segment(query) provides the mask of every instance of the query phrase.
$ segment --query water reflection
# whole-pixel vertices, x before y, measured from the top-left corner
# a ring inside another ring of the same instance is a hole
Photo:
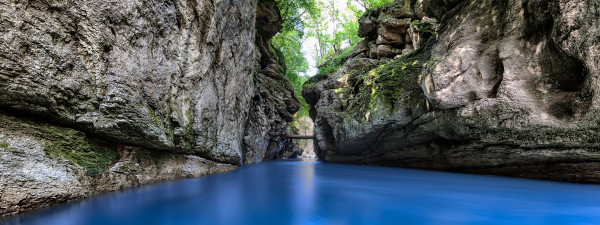
[[[103,224],[328,224],[538,224],[600,224],[600,186],[528,180],[378,167],[330,164],[311,161],[275,161],[242,167],[239,171],[202,178],[164,183],[108,194],[70,204],[63,205],[38,212],[5,219],[0,224],[55,224],[68,225]]]
[[[315,198],[315,188],[314,184],[315,174],[315,164],[313,159],[312,162],[303,164],[297,167],[296,173],[292,175],[295,176],[294,181],[294,185],[292,186],[295,190],[293,195],[295,208],[293,224],[309,224],[310,220],[310,216],[314,210]]]

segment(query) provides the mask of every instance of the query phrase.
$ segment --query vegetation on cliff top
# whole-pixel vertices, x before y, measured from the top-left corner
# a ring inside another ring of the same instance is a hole
[[[358,35],[358,19],[364,14],[365,10],[390,5],[395,0],[296,0],[292,1],[282,0],[275,0],[283,20],[282,31],[273,37],[271,43],[275,49],[282,53],[287,68],[286,75],[296,89],[301,90],[302,84],[308,77],[306,73],[309,67],[305,52],[303,52],[303,46],[309,38],[316,39],[313,55],[308,54],[317,62],[324,65],[319,73],[321,74],[330,72],[342,62],[346,60],[354,45],[363,40]]]
[[[271,44],[283,59],[287,69],[285,75],[292,85],[297,96],[301,103],[301,108],[293,120],[297,121],[299,117],[308,116],[309,107],[301,94],[303,87],[312,85],[312,83],[305,84],[309,77],[307,73],[309,64],[302,46],[309,37],[316,40],[312,57],[321,64],[316,77],[324,76],[338,70],[348,58],[355,45],[362,40],[358,35],[358,20],[367,10],[392,4],[395,0],[296,0],[292,1],[276,0],[277,5],[283,20],[282,31],[273,37]],[[292,131],[298,130],[292,127]]]

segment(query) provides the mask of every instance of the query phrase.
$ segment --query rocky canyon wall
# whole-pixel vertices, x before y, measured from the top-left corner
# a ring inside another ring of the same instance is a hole
[[[283,75],[285,69],[268,45],[268,41],[278,30],[279,12],[271,1],[219,0],[172,1],[151,0],[135,1],[55,0],[31,1],[1,0],[0,8],[0,215],[13,213],[94,194],[162,180],[198,176],[231,170],[242,164],[275,158],[283,148],[281,136],[299,104]],[[271,29],[267,35],[255,29]]]
[[[282,21],[281,17],[274,1],[261,0],[258,6],[256,24],[257,31],[256,40],[256,63],[254,67],[255,71],[253,79],[255,88],[253,94],[251,107],[249,111],[249,116],[243,140],[245,144],[244,154],[244,163],[253,163],[268,159],[286,158],[290,154],[289,143],[282,138],[286,132],[288,125],[293,119],[293,114],[299,110],[300,103],[295,94],[292,85],[284,76],[286,69],[283,56],[272,49],[269,40],[282,29],[281,25]]]
[[[599,124],[600,30],[600,2],[592,0],[424,0],[407,2],[397,1],[396,5],[365,14],[361,26],[367,41],[374,44],[355,48],[356,55],[346,61],[342,69],[334,73],[316,77],[306,83],[303,95],[312,106],[317,142],[317,154],[326,161],[387,165],[584,182],[600,183],[600,153]],[[378,52],[386,39],[400,50]],[[403,30],[395,31],[387,29],[405,19]],[[409,52],[400,49],[407,49],[407,42],[420,49]],[[416,30],[419,35],[408,35],[410,40],[399,38]],[[431,33],[428,41],[417,39]]]

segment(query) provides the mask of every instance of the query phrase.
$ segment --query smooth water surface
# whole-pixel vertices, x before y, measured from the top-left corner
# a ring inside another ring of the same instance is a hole
[[[600,186],[519,179],[368,166],[346,165],[301,161],[273,161],[243,167],[234,172],[193,179],[151,185],[103,195],[77,202],[58,206],[49,209],[0,220],[0,224],[95,225],[120,224],[139,225],[160,224],[309,224],[417,224],[430,225],[469,224],[600,224]]]

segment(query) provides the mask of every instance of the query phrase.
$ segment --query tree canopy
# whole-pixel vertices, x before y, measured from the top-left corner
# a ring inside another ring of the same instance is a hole
[[[362,40],[358,36],[358,19],[363,15],[365,10],[391,4],[395,0],[275,0],[283,20],[282,31],[275,36],[271,41],[273,47],[282,53],[287,69],[286,76],[292,83],[299,97],[302,89],[302,84],[309,78],[306,74],[310,67],[303,48],[303,43],[312,38],[315,43],[308,55],[320,64],[328,59],[339,58],[334,56],[347,54],[352,47]]]

